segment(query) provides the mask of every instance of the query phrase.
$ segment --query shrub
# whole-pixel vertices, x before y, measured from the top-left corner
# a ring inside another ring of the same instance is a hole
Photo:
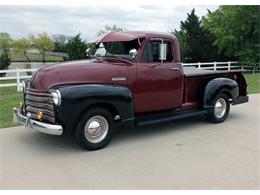
[[[10,66],[11,61],[9,56],[7,55],[9,54],[3,53],[5,54],[1,54],[0,57],[0,70],[4,70],[8,69],[9,64]],[[5,75],[6,73],[0,73],[0,77],[6,76]]]

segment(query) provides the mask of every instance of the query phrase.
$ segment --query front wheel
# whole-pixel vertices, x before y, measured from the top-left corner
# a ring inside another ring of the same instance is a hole
[[[113,133],[114,125],[113,119],[111,113],[106,110],[102,108],[94,108],[90,110],[84,115],[79,123],[77,128],[75,132],[75,138],[79,145],[84,148],[88,150],[95,150],[100,149],[104,147],[111,141]]]
[[[221,93],[217,95],[212,102],[213,108],[212,107],[206,115],[208,121],[215,123],[220,123],[226,120],[227,117],[229,113],[230,109],[230,103],[229,99],[227,95],[223,93]]]

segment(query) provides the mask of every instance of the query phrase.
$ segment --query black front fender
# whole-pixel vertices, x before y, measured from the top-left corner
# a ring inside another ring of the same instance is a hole
[[[121,121],[126,123],[129,122],[133,122],[134,116],[132,92],[126,87],[118,85],[104,84],[84,84],[82,85],[75,85],[58,88],[61,94],[62,101],[60,106],[56,108],[57,114],[59,119],[66,129],[71,130],[77,125],[78,120],[81,114],[88,108],[94,105],[109,105],[113,107],[117,112],[120,116]]]
[[[206,108],[210,108],[214,105],[212,105],[212,101],[217,94],[221,92],[226,93],[229,97],[231,99],[234,101],[238,96],[239,94],[239,88],[237,82],[234,80],[233,80],[226,78],[217,78],[212,80],[206,85],[206,86],[203,99],[203,107]]]

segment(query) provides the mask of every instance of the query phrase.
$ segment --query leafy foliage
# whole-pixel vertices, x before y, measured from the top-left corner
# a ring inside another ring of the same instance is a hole
[[[10,48],[12,39],[11,41],[11,39],[9,34],[5,32],[0,32],[0,54],[7,53],[8,55]]]
[[[67,36],[60,34],[56,34],[58,35],[53,35],[54,49],[53,51],[56,52],[61,52],[66,53],[66,44],[68,41],[68,37],[65,37]]]
[[[253,6],[250,5],[246,6],[221,6],[213,12],[209,12],[203,19],[203,24],[215,35],[216,39],[214,43],[218,48],[218,52],[223,52],[229,57],[237,59],[242,63],[253,64],[259,63],[260,59],[260,6]]]
[[[12,46],[14,50],[19,52],[23,52],[24,56],[25,56],[28,62],[30,62],[30,59],[28,55],[27,56],[27,52],[31,47],[31,42],[29,40],[25,38],[20,38],[22,39],[15,40],[12,42]]]
[[[69,58],[69,60],[85,59],[86,57],[86,49],[88,48],[86,43],[81,39],[80,34],[78,34],[74,37],[70,38],[67,44],[66,45],[66,50],[68,54]]]
[[[217,54],[217,50],[216,46],[213,45],[214,40],[214,36],[208,29],[204,28],[201,21],[197,15],[195,13],[195,9],[192,9],[191,13],[188,13],[185,21],[181,21],[180,28],[179,32],[175,29],[173,33],[178,39],[180,43],[180,47],[182,56],[182,61],[185,62],[197,62],[214,61],[218,59],[219,57]]]
[[[119,27],[118,26],[114,24],[113,26],[106,25],[104,28],[104,30],[100,30],[97,34],[97,36],[100,36],[109,32],[117,32],[124,31],[127,29]]]
[[[10,66],[11,61],[9,55],[6,53],[4,53],[0,55],[0,70],[4,70],[8,69],[9,64]],[[5,76],[5,73],[0,73],[0,77]]]
[[[48,34],[44,32],[42,33],[37,35],[37,37],[31,36],[31,40],[33,44],[33,46],[35,46],[40,52],[41,53],[43,62],[45,62],[45,52],[48,51],[52,51],[54,48],[54,44],[52,40],[48,35]]]
[[[8,69],[8,65],[9,66],[11,61],[9,55],[10,48],[11,44],[11,39],[9,34],[4,32],[5,33],[1,32],[0,33],[0,70],[3,70]],[[0,73],[0,76],[4,76],[6,74],[4,73]]]

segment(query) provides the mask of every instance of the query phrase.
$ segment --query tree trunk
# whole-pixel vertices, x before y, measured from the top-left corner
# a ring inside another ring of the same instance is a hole
[[[28,62],[27,64],[26,62],[26,69],[31,69],[31,63],[30,59],[27,55],[27,53],[28,52],[24,51],[24,55],[26,58]],[[32,73],[30,72],[26,72],[27,75],[32,75]]]
[[[27,51],[24,51],[24,55],[29,63],[31,63],[30,59],[27,55]]]
[[[45,62],[45,51],[42,52],[42,58],[44,64]]]

